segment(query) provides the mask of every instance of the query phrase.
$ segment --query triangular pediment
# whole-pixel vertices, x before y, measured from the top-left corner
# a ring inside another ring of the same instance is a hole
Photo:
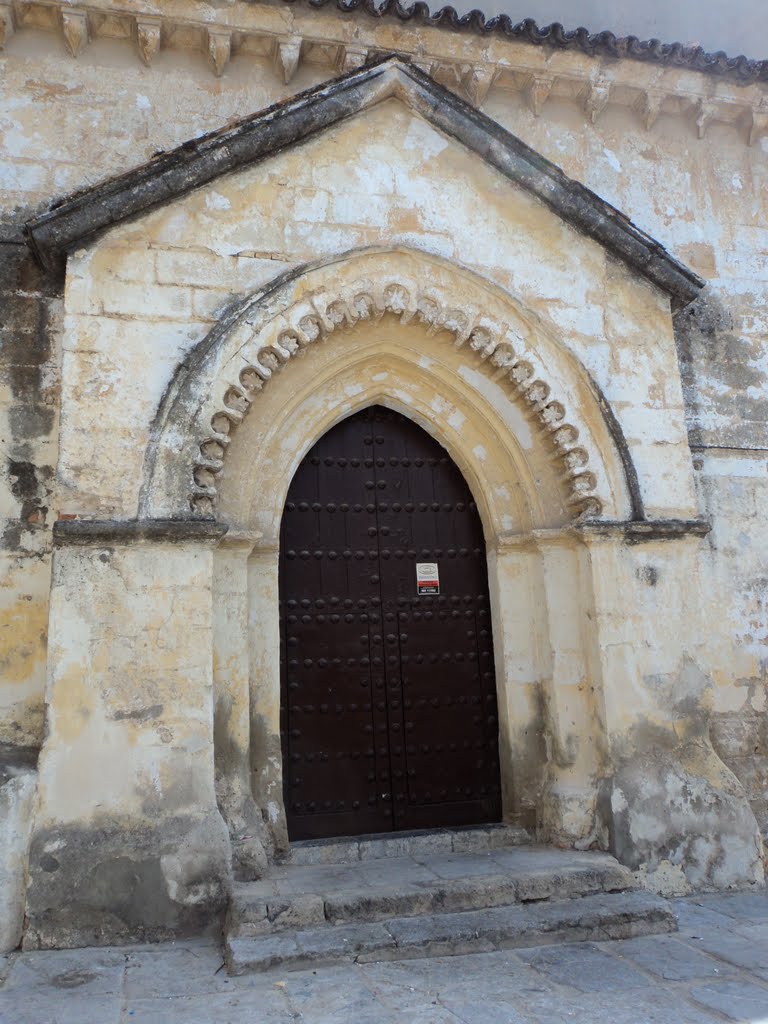
[[[546,204],[563,221],[592,239],[670,295],[676,308],[693,300],[705,283],[627,217],[492,120],[432,80],[412,64],[391,57],[310,90],[220,130],[191,141],[136,168],[68,198],[27,225],[28,238],[40,262],[50,270],[62,266],[68,252],[122,222],[139,217],[225,175],[257,163],[298,144],[394,96],[438,130],[459,142],[513,183]]]

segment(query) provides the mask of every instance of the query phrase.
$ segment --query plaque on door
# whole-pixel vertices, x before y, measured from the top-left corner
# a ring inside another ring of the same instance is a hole
[[[426,562],[422,563],[416,563],[416,573],[417,595],[421,596],[430,595],[439,595],[440,591],[439,576],[439,567],[437,563],[431,562]]]

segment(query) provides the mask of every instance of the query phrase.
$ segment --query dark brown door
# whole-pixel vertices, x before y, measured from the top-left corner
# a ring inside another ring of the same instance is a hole
[[[303,460],[291,484],[283,516],[280,562],[282,683],[281,717],[285,796],[290,838],[298,839],[499,821],[501,811],[496,696],[485,549],[481,523],[469,487],[443,447],[407,418],[377,406],[347,418],[322,437]]]

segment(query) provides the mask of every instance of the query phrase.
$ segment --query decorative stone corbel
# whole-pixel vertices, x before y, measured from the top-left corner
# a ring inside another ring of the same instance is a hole
[[[549,97],[554,83],[554,78],[550,76],[545,76],[533,75],[526,88],[526,98],[529,106],[534,116],[539,117],[545,103]]]
[[[599,79],[590,83],[585,97],[584,106],[585,111],[591,123],[595,124],[602,113],[608,104],[611,95],[612,83],[605,79]]]
[[[497,76],[496,69],[478,66],[472,66],[463,77],[463,87],[471,104],[480,108]]]
[[[277,74],[285,84],[289,83],[296,73],[300,59],[303,40],[299,37],[293,37],[289,39],[276,42],[274,54],[274,63]]]
[[[3,49],[15,31],[15,24],[13,7],[11,3],[0,3],[0,49]]]
[[[142,61],[146,66],[150,65],[155,55],[159,52],[161,40],[161,19],[157,17],[149,17],[144,16],[136,18],[136,30],[138,50]]]
[[[768,134],[768,99],[764,98],[751,109],[749,128],[749,145],[753,146],[758,139],[762,136]]]
[[[346,46],[341,49],[339,64],[339,70],[343,73],[348,73],[358,69],[364,66],[368,57],[369,49],[362,47]]]
[[[642,94],[639,105],[639,111],[646,130],[650,130],[656,122],[661,111],[661,105],[663,101],[663,94],[655,91],[647,91]]]
[[[707,129],[717,114],[717,104],[707,100],[702,100],[697,109],[697,114],[695,122],[699,139],[703,139]]]
[[[435,66],[434,62],[430,59],[424,58],[412,59],[411,63],[424,73],[432,77]]]
[[[212,68],[217,77],[221,76],[231,56],[231,34],[229,30],[208,28],[208,53]]]
[[[463,83],[463,76],[461,67],[453,62],[433,62],[431,76],[446,88],[455,91],[460,90]]]
[[[61,15],[63,36],[68,50],[73,57],[77,58],[83,47],[88,40],[88,30],[87,15],[85,11],[75,10],[62,10]]]

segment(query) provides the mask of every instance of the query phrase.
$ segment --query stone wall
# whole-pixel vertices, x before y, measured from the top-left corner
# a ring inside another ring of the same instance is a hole
[[[226,905],[230,869],[228,837],[215,801],[212,732],[212,618],[210,542],[175,537],[172,532],[148,545],[139,536],[82,538],[70,531],[55,550],[50,619],[49,739],[40,758],[37,810],[29,864],[35,869],[28,892],[26,946],[86,945],[135,940],[155,940],[206,926]]]
[[[471,231],[456,244],[454,206],[437,187],[441,139],[416,127],[374,123],[355,143],[360,159],[346,180],[319,155],[278,160],[263,190],[261,219],[244,230],[219,231],[219,216],[233,199],[217,188],[208,192],[210,236],[196,241],[194,260],[176,251],[183,227],[170,210],[157,215],[161,233],[137,260],[92,266],[90,253],[75,258],[68,299],[73,315],[97,313],[99,328],[90,340],[80,333],[81,368],[70,374],[70,400],[91,412],[93,431],[81,441],[79,462],[64,462],[56,483],[62,316],[61,284],[45,277],[24,252],[22,223],[64,194],[135,166],[155,153],[273,103],[355,64],[376,48],[418,52],[430,71],[626,214],[709,281],[706,296],[677,318],[678,347],[700,513],[713,522],[704,568],[702,632],[698,649],[718,752],[741,780],[764,830],[768,830],[765,790],[766,756],[765,557],[767,413],[768,179],[761,87],[713,81],[697,73],[560,54],[497,40],[486,44],[436,30],[415,30],[307,11],[234,4],[221,22],[247,18],[269,41],[238,46],[192,24],[199,4],[172,4],[187,20],[138,58],[129,32],[97,30],[97,18],[86,23],[37,18],[5,20],[4,89],[8,102],[0,123],[0,212],[3,318],[0,354],[1,513],[3,522],[0,658],[0,741],[27,748],[42,742],[51,523],[59,513],[131,516],[138,497],[137,465],[153,413],[176,366],[231,300],[300,261],[387,239],[483,268],[503,287],[519,288],[528,264],[513,266],[514,234],[494,236],[505,212],[490,179],[484,204],[469,211]],[[596,377],[618,390],[624,382],[629,423],[637,380],[644,386],[647,409],[672,419],[668,375],[654,343],[644,349],[644,324],[635,322],[633,346],[621,346],[627,322],[607,314],[601,291],[618,287],[612,268],[584,293],[563,249],[547,276],[528,281],[532,307],[555,331],[564,332]],[[148,321],[127,367],[115,359],[149,306],[166,312]],[[644,468],[660,487],[669,466],[662,444]],[[315,33],[292,65],[289,34]],[[112,298],[90,296],[82,282],[94,273]],[[109,481],[96,476],[103,465],[112,465]],[[467,50],[477,45],[477,61],[467,64]],[[123,418],[121,401],[132,407],[130,423]],[[451,173],[462,174],[460,154]]]
[[[0,743],[20,748],[38,747],[43,737],[43,696],[45,684],[48,592],[50,587],[50,532],[55,513],[55,482],[60,374],[60,326],[62,302],[54,283],[46,279],[22,245],[0,245],[0,304],[3,312],[0,327],[0,519]]]

